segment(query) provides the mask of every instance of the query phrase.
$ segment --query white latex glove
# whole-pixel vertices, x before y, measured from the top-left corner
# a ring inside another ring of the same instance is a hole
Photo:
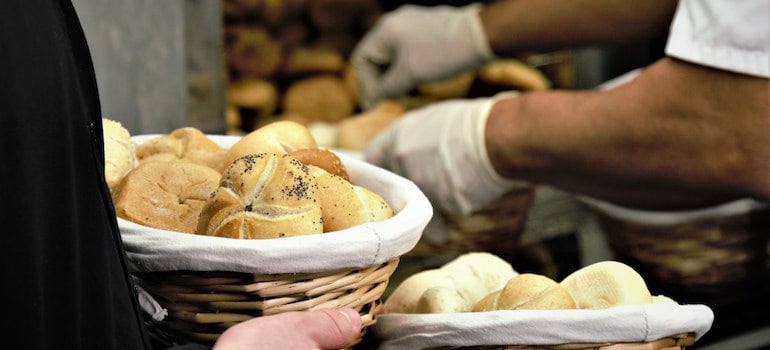
[[[493,59],[494,55],[485,36],[478,14],[481,8],[477,3],[463,7],[440,6],[432,7],[424,7],[412,5],[405,5],[383,16],[374,27],[359,43],[352,53],[351,60],[358,76],[360,101],[364,107],[371,108],[382,99],[399,97],[418,84],[450,77],[461,72],[476,68]]]
[[[482,98],[471,100],[454,100],[438,103],[409,112],[403,116],[393,125],[378,135],[364,151],[364,156],[367,161],[397,173],[413,181],[440,211],[451,214],[469,214],[492,202],[513,188],[529,186],[527,182],[504,179],[494,169],[488,157],[485,142],[485,125],[492,106],[497,98]]]

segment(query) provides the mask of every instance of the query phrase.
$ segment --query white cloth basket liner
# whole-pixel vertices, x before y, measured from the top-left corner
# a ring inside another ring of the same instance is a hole
[[[591,343],[649,342],[677,334],[694,332],[697,340],[711,328],[714,315],[709,307],[701,305],[646,304],[622,306],[599,310],[513,310],[443,314],[385,314],[378,316],[378,321],[372,329],[381,341],[379,350],[403,350],[427,348],[496,345],[549,345]]]

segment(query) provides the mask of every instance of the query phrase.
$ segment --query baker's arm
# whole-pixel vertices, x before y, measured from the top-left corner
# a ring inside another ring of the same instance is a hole
[[[486,128],[486,146],[493,168],[503,176],[550,184],[573,192],[607,200],[622,205],[641,208],[668,209],[691,208],[710,205],[729,200],[748,197],[770,199],[770,118],[768,80],[716,70],[667,58],[651,66],[632,82],[607,91],[531,93],[497,102],[491,109]]]
[[[509,0],[489,3],[479,13],[481,24],[492,51],[499,56],[513,55],[531,51],[539,52],[601,44],[625,43],[653,38],[665,33],[668,29],[677,5],[677,0],[630,1],[626,0]]]

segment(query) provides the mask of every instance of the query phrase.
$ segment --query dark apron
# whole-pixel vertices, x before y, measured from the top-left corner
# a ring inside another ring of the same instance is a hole
[[[1,0],[0,5],[0,204],[0,280],[3,296],[0,300],[2,342],[19,344],[25,349],[150,349],[127,268],[108,188],[103,178],[104,164],[101,112],[94,71],[85,37],[70,0]]]

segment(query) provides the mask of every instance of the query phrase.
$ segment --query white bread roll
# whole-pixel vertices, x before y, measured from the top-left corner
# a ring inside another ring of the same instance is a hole
[[[245,135],[229,148],[224,157],[222,172],[233,162],[237,159],[250,154],[268,153],[277,154],[284,154],[301,149],[309,149],[318,148],[315,140],[309,130],[303,125],[295,121],[280,120],[261,127]]]
[[[568,290],[580,309],[600,309],[622,305],[648,304],[652,302],[652,297],[643,278],[634,269],[627,265],[616,261],[602,261],[584,267],[574,272],[562,280],[561,284]]]
[[[472,306],[484,297],[495,290],[500,289],[512,278],[518,274],[506,261],[492,254],[484,252],[473,252],[461,255],[439,268],[427,270],[411,276],[399,285],[385,302],[385,312],[401,312],[408,313],[420,311],[427,312],[450,312],[446,310],[454,312],[464,312],[471,311]],[[437,288],[429,293],[425,294],[428,289]],[[446,289],[452,289],[451,293]]]
[[[347,181],[351,180],[344,165],[339,157],[334,152],[324,149],[302,149],[288,153],[293,157],[305,164],[319,167],[331,174],[341,177]]]
[[[439,269],[429,269],[414,274],[408,277],[399,284],[388,297],[384,302],[384,313],[415,313],[416,307],[419,300],[428,289],[436,287],[442,287],[454,288],[454,281],[447,276],[447,272]]]
[[[428,288],[420,297],[415,308],[415,313],[450,313],[467,312],[473,305],[469,303],[467,299],[454,287],[442,286]]]
[[[334,175],[317,166],[309,165],[310,173],[317,183],[319,192],[318,196],[322,210],[323,226],[324,233],[341,230],[369,222],[381,221],[392,217],[394,213],[392,209],[381,196],[363,187],[352,184],[340,176]]]
[[[517,276],[511,279],[500,292],[494,302],[494,308],[498,310],[541,310],[572,309],[576,309],[576,303],[566,289],[555,281],[543,275],[529,273],[525,273]]]
[[[149,159],[159,161],[170,160],[172,156],[180,160],[184,160],[203,165],[219,171],[226,151],[197,128],[191,127],[183,127],[174,130],[170,133],[166,135],[162,135],[139,144],[136,151],[138,160],[143,162]]]
[[[177,160],[168,162],[146,162],[142,163],[128,173],[112,195],[117,215],[127,220],[147,226],[167,230],[189,233],[195,232],[201,210],[211,194],[218,186],[220,175],[217,171],[205,166],[186,161]]]
[[[287,154],[260,153],[247,155],[238,159],[229,166],[223,174],[219,186],[209,199],[201,213],[196,232],[200,234],[241,239],[262,239],[323,233],[322,213],[317,192],[318,186],[305,165]]]
[[[492,291],[500,289],[512,278],[518,275],[509,262],[495,255],[487,252],[470,252],[459,256],[441,267],[444,270],[453,275],[465,275],[472,276],[475,282],[471,282],[482,288],[484,292],[482,297]],[[474,299],[473,303],[478,301]]]
[[[119,122],[104,118],[102,119],[105,157],[105,179],[111,191],[113,191],[127,173],[137,165],[136,152],[135,146],[130,137],[130,133]]]

